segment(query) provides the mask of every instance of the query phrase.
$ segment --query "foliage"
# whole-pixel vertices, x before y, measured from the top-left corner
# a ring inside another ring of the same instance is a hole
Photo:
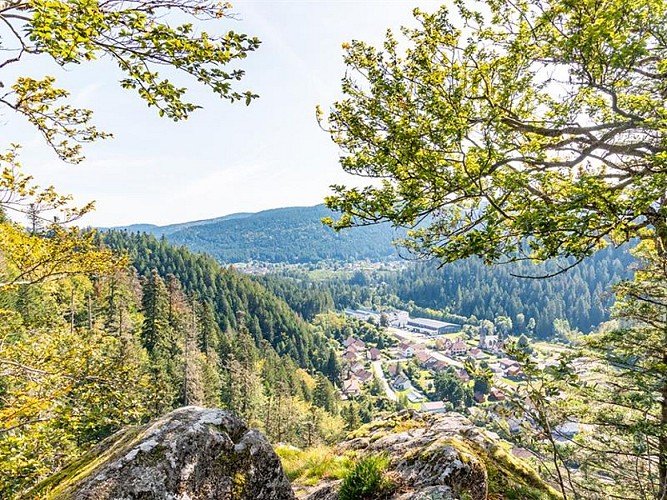
[[[639,265],[634,279],[618,283],[615,288],[618,299],[613,313],[620,323],[579,340],[580,348],[564,355],[559,365],[539,371],[524,349],[517,348],[516,352],[528,374],[526,389],[519,394],[519,398],[528,397],[532,405],[519,404],[520,414],[533,421],[548,439],[544,440],[534,436],[531,445],[551,457],[551,466],[547,469],[558,478],[562,490],[575,498],[599,495],[609,498],[661,498],[666,470],[664,437],[667,426],[664,415],[665,367],[665,306],[667,271],[664,260],[658,257],[655,244],[647,239],[636,248]],[[575,432],[562,430],[574,426]]]
[[[434,378],[433,382],[435,395],[439,400],[448,401],[456,408],[463,408],[470,407],[473,402],[473,393],[469,385],[461,380],[452,368],[448,368],[447,370],[437,373]]]
[[[248,277],[228,268],[223,268],[213,259],[205,255],[195,254],[183,247],[172,247],[165,239],[160,240],[145,234],[131,235],[118,231],[101,234],[104,243],[114,250],[127,253],[131,261],[141,274],[149,274],[154,268],[162,278],[171,273],[181,282],[186,293],[203,299],[211,309],[213,318],[222,331],[246,327],[258,346],[262,339],[268,341],[280,355],[290,355],[302,368],[324,370],[330,354],[329,341],[322,334],[312,331],[307,324],[296,315],[287,304]],[[245,312],[241,322],[236,314],[238,310]]]
[[[211,35],[192,23],[218,20],[229,16],[230,5],[215,2],[188,0],[172,2],[136,1],[132,2],[85,0],[71,2],[44,0],[2,2],[0,15],[7,29],[3,44],[10,54],[0,63],[0,67],[23,64],[25,60],[36,55],[48,56],[58,64],[66,68],[106,56],[116,63],[122,75],[120,83],[123,88],[135,90],[148,105],[157,108],[159,113],[176,121],[187,118],[198,106],[184,99],[186,89],[177,85],[159,72],[160,68],[170,67],[198,82],[222,98],[234,101],[242,99],[248,103],[257,96],[249,91],[239,92],[231,86],[244,75],[241,69],[225,70],[225,66],[244,58],[258,47],[259,40],[232,31],[219,35]],[[45,140],[63,160],[73,162],[82,161],[81,144],[109,136],[91,124],[92,112],[66,103],[70,92],[55,86],[55,78],[49,76],[39,79],[21,76],[12,84],[3,81],[2,86],[9,89],[0,99],[0,104],[21,114],[40,131]]]
[[[666,112],[664,94],[666,4],[660,0],[642,0],[630,6],[621,0],[572,2],[568,0],[511,2],[490,0],[474,4],[458,1],[452,14],[445,6],[432,14],[414,10],[419,27],[402,31],[409,44],[404,48],[390,30],[381,50],[356,40],[346,46],[345,64],[349,67],[341,85],[345,98],[333,105],[327,124],[333,140],[344,150],[340,163],[346,172],[380,180],[363,188],[334,187],[335,194],[327,199],[327,206],[343,213],[338,221],[326,220],[336,228],[383,221],[413,228],[404,244],[415,251],[448,262],[476,255],[487,263],[519,259],[546,260],[555,257],[572,257],[576,262],[611,242],[619,244],[637,236],[639,229],[651,227],[664,235],[665,149]]]
[[[282,466],[289,480],[294,484],[312,486],[323,480],[330,479],[338,480],[344,478],[354,464],[351,458],[338,454],[332,449],[325,446],[303,449],[282,445],[278,445],[274,449],[281,459]]]
[[[512,275],[536,275],[558,269],[555,265],[535,266],[526,262],[491,267],[483,265],[481,260],[473,258],[440,266],[435,262],[406,263],[399,269],[366,272],[367,286],[354,285],[344,272],[339,272],[318,280],[312,274],[300,269],[278,270],[260,280],[305,316],[322,309],[327,310],[332,302],[336,309],[364,307],[393,307],[408,310],[412,316],[425,317],[462,324],[477,324],[479,320],[507,316],[513,320],[513,332],[546,339],[554,337],[554,320],[562,318],[575,328],[587,333],[608,318],[614,295],[607,291],[614,282],[630,277],[633,258],[625,248],[603,250],[567,272],[547,280],[522,279]]]
[[[363,458],[350,469],[344,478],[339,491],[339,498],[342,500],[368,500],[377,498],[381,498],[393,489],[393,484],[390,479],[385,476],[384,472],[389,463],[387,455],[370,455]]]
[[[343,261],[368,260],[378,261],[396,258],[396,251],[390,243],[398,236],[389,226],[382,226],[355,229],[345,234],[338,234],[321,224],[320,219],[332,213],[322,205],[311,207],[294,207],[274,209],[252,214],[234,214],[212,220],[161,227],[149,226],[128,226],[127,231],[144,231],[159,237],[163,235],[172,243],[187,246],[194,251],[207,253],[224,263],[255,261],[277,263],[315,263],[325,260]]]

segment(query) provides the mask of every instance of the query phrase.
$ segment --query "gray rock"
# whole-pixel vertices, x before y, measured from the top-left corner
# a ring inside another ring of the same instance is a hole
[[[368,456],[386,455],[389,464],[384,473],[395,486],[381,498],[399,500],[455,500],[459,499],[486,500],[491,492],[494,497],[503,498],[507,495],[518,499],[530,493],[530,498],[555,499],[559,497],[534,471],[507,453],[498,437],[476,426],[463,415],[452,412],[444,414],[422,414],[409,409],[364,425],[338,446],[337,453],[350,455],[358,459]],[[337,500],[339,485],[330,481],[310,493],[306,500]]]
[[[248,429],[243,421],[227,411],[194,407],[187,407],[176,410],[145,426],[122,431],[101,443],[79,461],[36,488],[31,495],[35,498],[86,500],[216,500],[220,499],[291,500],[295,497],[278,457],[265,437],[258,431]]]

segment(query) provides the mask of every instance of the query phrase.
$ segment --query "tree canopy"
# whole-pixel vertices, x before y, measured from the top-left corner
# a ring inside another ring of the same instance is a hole
[[[404,48],[390,30],[381,50],[358,40],[346,45],[343,99],[333,104],[326,126],[342,150],[341,165],[348,173],[373,179],[365,188],[334,186],[334,194],[327,199],[328,206],[343,213],[339,219],[326,221],[336,228],[386,221],[413,228],[404,243],[418,253],[451,261],[477,254],[488,263],[521,259],[544,260],[559,256],[581,259],[609,243],[622,244],[648,227],[667,242],[665,221],[666,203],[667,55],[667,4],[660,0],[642,0],[630,3],[619,0],[524,0],[517,2],[489,0],[474,3],[457,1],[453,13],[444,7],[432,14],[414,10],[419,27],[402,31],[408,43]]]
[[[230,4],[201,0],[157,1],[153,0],[111,1],[86,0],[66,1],[40,0],[8,0],[0,2],[1,38],[5,56],[0,61],[0,68],[20,64],[27,58],[40,55],[49,57],[64,68],[104,57],[116,62],[121,74],[120,86],[133,90],[162,116],[166,116],[176,121],[187,118],[198,106],[185,99],[186,90],[159,72],[166,67],[171,67],[209,88],[220,97],[233,101],[243,99],[247,104],[257,96],[249,91],[239,91],[233,86],[245,73],[240,69],[224,69],[227,65],[245,57],[260,45],[257,39],[232,31],[219,35],[212,35],[199,29],[201,22],[229,17]],[[0,104],[21,114],[40,131],[46,141],[64,161],[75,162],[82,161],[81,144],[109,136],[92,125],[90,110],[76,108],[65,102],[69,92],[56,86],[53,76],[36,79],[24,76],[13,82],[1,82],[6,92],[0,96]]]

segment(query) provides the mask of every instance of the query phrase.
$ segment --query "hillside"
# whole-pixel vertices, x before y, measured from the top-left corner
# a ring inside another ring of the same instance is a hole
[[[312,263],[324,260],[349,261],[369,259],[376,261],[398,258],[398,253],[390,243],[399,235],[387,225],[380,225],[355,228],[338,233],[322,225],[321,219],[332,214],[323,204],[311,207],[294,207],[273,209],[255,213],[238,213],[212,219],[165,226],[138,224],[117,228],[129,232],[143,232],[159,237],[163,236],[171,243],[186,246],[196,252],[206,252],[222,263],[233,263],[254,260],[263,262]]]

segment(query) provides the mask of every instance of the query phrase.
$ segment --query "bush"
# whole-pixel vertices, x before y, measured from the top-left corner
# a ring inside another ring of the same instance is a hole
[[[388,456],[384,455],[370,456],[365,458],[358,462],[348,473],[343,480],[339,494],[339,500],[367,500],[380,498],[390,492],[393,488],[393,484],[389,479],[385,477],[384,472],[389,463]]]

